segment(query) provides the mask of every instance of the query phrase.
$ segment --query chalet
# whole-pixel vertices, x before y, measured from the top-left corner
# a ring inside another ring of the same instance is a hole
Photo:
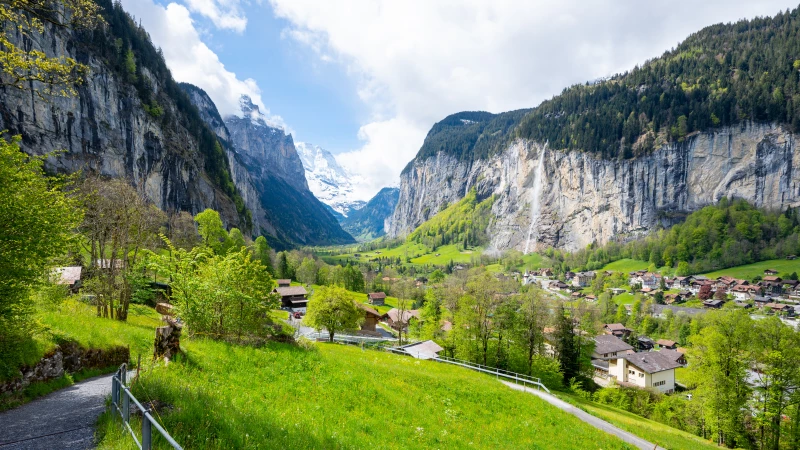
[[[574,272],[569,271],[564,274],[565,281],[566,280],[573,280],[576,275]]]
[[[571,295],[572,298],[581,298],[585,295],[582,292],[578,291],[574,292]]]
[[[745,300],[735,300],[734,303],[735,306],[745,309],[749,309],[753,307],[753,305],[749,302]]]
[[[289,308],[305,308],[308,302],[306,289],[301,286],[279,286],[272,291],[281,296],[282,307]]]
[[[675,369],[681,367],[681,364],[674,360],[674,355],[665,353],[674,351],[668,350],[630,354],[609,360],[609,377],[616,379],[617,383],[622,385],[643,388],[651,388],[664,393],[672,393],[675,389]]]
[[[67,267],[60,267],[53,270],[53,274],[54,282],[59,285],[64,285],[68,286],[69,290],[74,293],[77,292],[81,285],[82,266],[69,266]]]
[[[541,270],[541,276],[548,277],[552,277],[554,274],[552,270],[553,269],[547,268]]]
[[[628,292],[626,289],[622,288],[610,288],[609,290],[612,294],[613,295],[619,295]]]
[[[404,329],[404,331],[412,320],[419,320],[421,315],[419,310],[408,310],[404,311],[401,317],[400,310],[393,308],[384,314],[381,318],[387,322],[389,326],[396,330]]]
[[[640,272],[636,272],[632,274],[629,280],[629,285],[640,285],[642,289],[646,289],[645,288],[654,290],[659,288],[662,279],[661,275],[646,272],[642,274]]]
[[[379,292],[375,293],[371,293],[367,294],[368,300],[369,303],[376,306],[381,306],[385,304],[386,294],[383,292]]]
[[[380,320],[381,316],[379,312],[368,306],[360,303],[356,303],[359,308],[364,311],[365,319],[361,326],[361,330],[374,332],[376,331],[376,327]]]
[[[673,293],[669,294],[665,294],[664,297],[664,303],[670,305],[668,304],[678,303],[682,302],[685,299],[678,293]]]
[[[665,349],[660,350],[659,352],[670,358],[674,361],[682,366],[686,366],[687,362],[685,356],[685,348],[683,352],[676,349]]]
[[[574,274],[572,281],[573,286],[581,288],[591,285],[592,281],[595,277],[595,272],[581,272]]]
[[[291,283],[291,280],[289,279],[277,279],[276,282],[279,288],[280,287],[290,287]]]
[[[694,279],[695,278],[690,276],[680,277],[681,276],[674,278],[673,287],[676,288],[686,288],[690,287],[691,283]]]
[[[712,299],[707,300],[703,301],[703,306],[707,308],[719,309],[723,306],[725,302],[722,300]]]
[[[764,307],[772,301],[772,299],[768,297],[762,296],[754,296],[753,299],[754,303],[757,308],[762,308]]]
[[[606,334],[607,335],[600,335],[594,338],[595,346],[591,359],[611,358],[626,354],[628,352],[633,351],[633,347],[622,340],[615,336]]]
[[[782,313],[789,313],[789,311],[794,309],[789,305],[776,303],[767,303],[764,307],[779,314]]]
[[[671,350],[677,349],[677,343],[674,341],[666,339],[660,339],[655,342],[659,345],[660,349],[673,349]]]
[[[436,359],[443,348],[431,340],[409,344],[399,347],[404,352],[415,358],[422,359]]]
[[[735,299],[741,300],[745,300],[751,298],[761,295],[761,287],[753,285],[748,285],[740,284],[733,287],[730,291],[733,295]]]
[[[780,277],[774,276],[765,276],[759,284],[765,294],[781,295],[783,292],[783,281]]]
[[[768,276],[773,276],[778,274],[778,271],[773,269],[766,269],[765,271],[764,269],[764,274]]]
[[[650,338],[645,336],[641,336],[637,338],[636,344],[638,351],[649,351],[655,348],[655,342]]]
[[[623,325],[619,323],[613,323],[611,324],[605,324],[603,328],[604,333],[607,334],[612,335],[618,338],[625,338],[631,334],[632,330],[628,329]]]
[[[559,290],[563,290],[568,288],[569,287],[566,283],[559,281],[555,283],[550,283],[550,288],[552,289]]]
[[[590,302],[595,302],[597,299],[598,298],[594,295],[590,294],[585,297],[586,300]]]

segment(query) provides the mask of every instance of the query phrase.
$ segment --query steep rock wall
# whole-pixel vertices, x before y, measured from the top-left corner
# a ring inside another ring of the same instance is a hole
[[[473,186],[481,197],[498,195],[492,211],[495,216],[487,231],[491,239],[490,250],[517,249],[523,251],[549,246],[571,250],[581,248],[593,242],[605,243],[612,239],[625,240],[642,234],[659,225],[672,225],[690,212],[717,201],[724,196],[745,199],[760,207],[777,208],[800,205],[800,174],[794,167],[794,160],[799,157],[793,135],[781,127],[767,124],[745,124],[690,136],[684,142],[667,145],[647,156],[629,160],[601,160],[588,153],[553,150],[537,142],[516,140],[501,153],[485,160],[461,161],[443,153],[415,163],[402,177],[398,206],[389,221],[388,235],[395,237],[406,234],[433,215],[443,204],[458,201]],[[534,186],[541,155],[542,179],[538,214],[532,210]]]
[[[0,89],[0,128],[22,136],[22,149],[29,154],[41,155],[56,151],[60,152],[46,161],[50,169],[63,172],[85,171],[128,180],[160,208],[166,210],[183,210],[196,213],[208,208],[218,209],[227,225],[240,226],[236,208],[230,198],[214,185],[204,171],[203,160],[193,136],[175,120],[169,121],[151,116],[145,111],[134,88],[101,60],[93,56],[80,39],[70,32],[47,25],[43,34],[32,35],[32,41],[18,34],[16,43],[26,48],[40,49],[50,56],[68,56],[88,65],[91,71],[85,83],[77,87],[78,95],[71,97],[41,97],[35,93],[43,87],[34,83],[25,91],[6,86]],[[144,69],[142,76],[149,78],[154,92],[167,116],[175,117],[180,113],[175,105],[158,94],[164,80],[157,80]]]

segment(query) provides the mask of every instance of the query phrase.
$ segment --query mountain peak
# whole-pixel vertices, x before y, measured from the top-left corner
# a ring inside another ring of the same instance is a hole
[[[299,155],[304,167],[307,181],[311,190],[318,199],[332,207],[335,211],[345,216],[363,206],[365,202],[355,199],[353,186],[357,180],[350,172],[341,166],[332,154],[320,146],[303,142],[296,142],[295,147]]]

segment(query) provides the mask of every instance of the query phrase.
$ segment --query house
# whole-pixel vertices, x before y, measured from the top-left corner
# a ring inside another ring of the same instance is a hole
[[[733,295],[735,299],[740,300],[745,300],[756,296],[761,295],[761,287],[753,285],[740,284],[733,287],[730,291]]]
[[[776,313],[789,313],[789,311],[794,309],[789,305],[776,303],[767,303],[764,307]]]
[[[764,275],[771,276],[777,275],[778,273],[778,271],[773,269],[765,269],[764,271]]]
[[[612,358],[626,353],[629,351],[633,351],[633,347],[617,337],[612,335],[604,334],[606,335],[600,335],[594,338],[595,346],[591,359]]]
[[[629,354],[609,360],[609,377],[613,378],[621,385],[634,387],[655,389],[663,393],[672,393],[675,389],[675,369],[681,367],[681,364],[674,360],[674,355],[665,352],[674,352],[671,350],[663,350],[656,352],[648,352]]]
[[[541,276],[546,277],[552,277],[554,274],[552,270],[553,269],[547,268],[541,270]]]
[[[622,288],[610,288],[609,291],[610,291],[612,295],[619,295],[628,292],[626,289]]]
[[[387,312],[380,318],[387,322],[389,326],[396,330],[404,329],[405,330],[412,319],[419,320],[420,318],[420,310],[404,310],[401,317],[400,310],[393,308]]]
[[[665,310],[670,310],[675,315],[682,313],[688,316],[694,316],[705,313],[705,309],[678,306],[670,305],[661,305],[657,304],[653,306],[653,311],[652,316],[660,318],[665,318]]]
[[[68,266],[66,267],[61,267],[53,269],[53,277],[56,284],[61,285],[65,285],[69,287],[70,291],[74,293],[77,292],[81,285],[82,266]]]
[[[276,280],[278,287],[290,287],[291,284],[291,280],[289,279],[278,279]]]
[[[399,347],[404,352],[415,358],[422,359],[436,359],[443,348],[430,339],[426,341],[409,344]]]
[[[361,330],[376,332],[376,327],[381,318],[381,314],[379,312],[368,306],[360,303],[356,303],[359,308],[364,311],[365,319],[361,326]]]
[[[572,281],[573,286],[581,288],[586,287],[591,285],[592,281],[595,277],[595,272],[581,272],[574,274]]]
[[[771,302],[772,299],[768,297],[760,296],[754,296],[753,299],[754,303],[757,308],[762,308],[764,307]]]
[[[759,284],[762,288],[764,293],[766,294],[781,295],[783,292],[783,281],[780,277],[774,276],[765,276]]]
[[[289,308],[305,308],[308,302],[306,289],[301,286],[279,286],[273,290],[273,293],[278,293],[281,297],[282,307]]]
[[[590,302],[595,302],[597,299],[598,298],[594,295],[590,294],[590,295],[585,296],[585,299]]]
[[[687,362],[685,356],[685,348],[683,352],[676,349],[661,349],[659,352],[669,357],[674,361],[682,366],[686,366]]]
[[[618,338],[625,338],[631,334],[632,330],[628,329],[623,325],[619,323],[613,323],[611,324],[605,324],[603,328],[604,332],[608,334],[612,335]]]
[[[724,304],[725,302],[722,300],[711,299],[703,301],[703,306],[707,308],[712,308],[717,309],[721,308]]]
[[[655,342],[659,345],[660,349],[673,349],[671,350],[677,349],[677,343],[674,341],[666,339],[660,339]]]
[[[694,281],[694,277],[690,276],[680,277],[681,276],[674,278],[673,287],[676,288],[689,288],[691,284],[692,281]]]
[[[664,297],[664,303],[670,305],[668,304],[678,303],[682,302],[685,298],[678,293],[671,293],[669,294],[665,294]]]
[[[735,300],[734,303],[735,306],[745,309],[748,309],[752,308],[752,304],[745,300]]]
[[[581,298],[585,295],[582,292],[578,291],[574,292],[571,295],[572,298]]]
[[[594,374],[593,378],[595,382],[599,385],[604,387],[608,385],[608,381],[609,361],[605,359],[592,359],[591,362],[594,370]]]
[[[655,345],[654,341],[650,338],[645,336],[639,336],[636,343],[637,345],[638,351],[649,351],[654,349]]]
[[[381,306],[385,304],[386,294],[383,292],[379,292],[375,293],[369,293],[368,296],[368,300],[370,304],[378,306]]]

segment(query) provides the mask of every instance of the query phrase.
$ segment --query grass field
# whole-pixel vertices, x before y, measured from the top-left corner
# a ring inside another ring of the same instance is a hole
[[[470,263],[472,259],[480,256],[484,249],[480,247],[472,248],[466,251],[460,251],[458,245],[447,245],[439,247],[434,252],[422,244],[407,243],[391,249],[385,248],[367,252],[357,252],[353,247],[348,253],[332,256],[319,255],[323,260],[330,264],[343,264],[349,261],[367,262],[379,257],[388,258],[400,258],[402,263],[406,263],[406,258],[410,258],[410,263],[416,265],[438,265],[443,266],[452,261],[456,263]]]
[[[700,437],[652,420],[646,419],[632,413],[609,406],[585,400],[579,397],[567,394],[557,393],[557,396],[570,403],[597,417],[607,421],[620,428],[667,449],[674,450],[715,449],[719,448],[711,442],[705,440]]]
[[[614,301],[618,304],[630,304],[634,303],[635,298],[633,294],[629,293],[625,293],[614,296]]]
[[[634,271],[643,270],[648,270],[649,262],[631,259],[625,259],[615,261],[610,263],[604,266],[602,270],[625,272],[626,273]]]
[[[800,260],[796,260],[776,259],[725,269],[705,274],[704,275],[712,279],[722,276],[731,276],[735,278],[750,280],[757,276],[764,276],[764,270],[769,269],[777,270],[779,274],[796,272],[800,273]]]
[[[594,428],[530,395],[513,391],[489,376],[439,363],[333,344],[312,344],[310,350],[284,344],[272,344],[259,349],[233,346],[211,341],[188,341],[184,346],[188,356],[165,367],[161,366],[145,373],[133,391],[143,400],[157,399],[172,406],[159,414],[166,428],[184,448],[377,449],[477,448],[540,449],[610,449],[631,448],[619,440]],[[101,421],[99,448],[130,449],[130,438],[106,415]]]

